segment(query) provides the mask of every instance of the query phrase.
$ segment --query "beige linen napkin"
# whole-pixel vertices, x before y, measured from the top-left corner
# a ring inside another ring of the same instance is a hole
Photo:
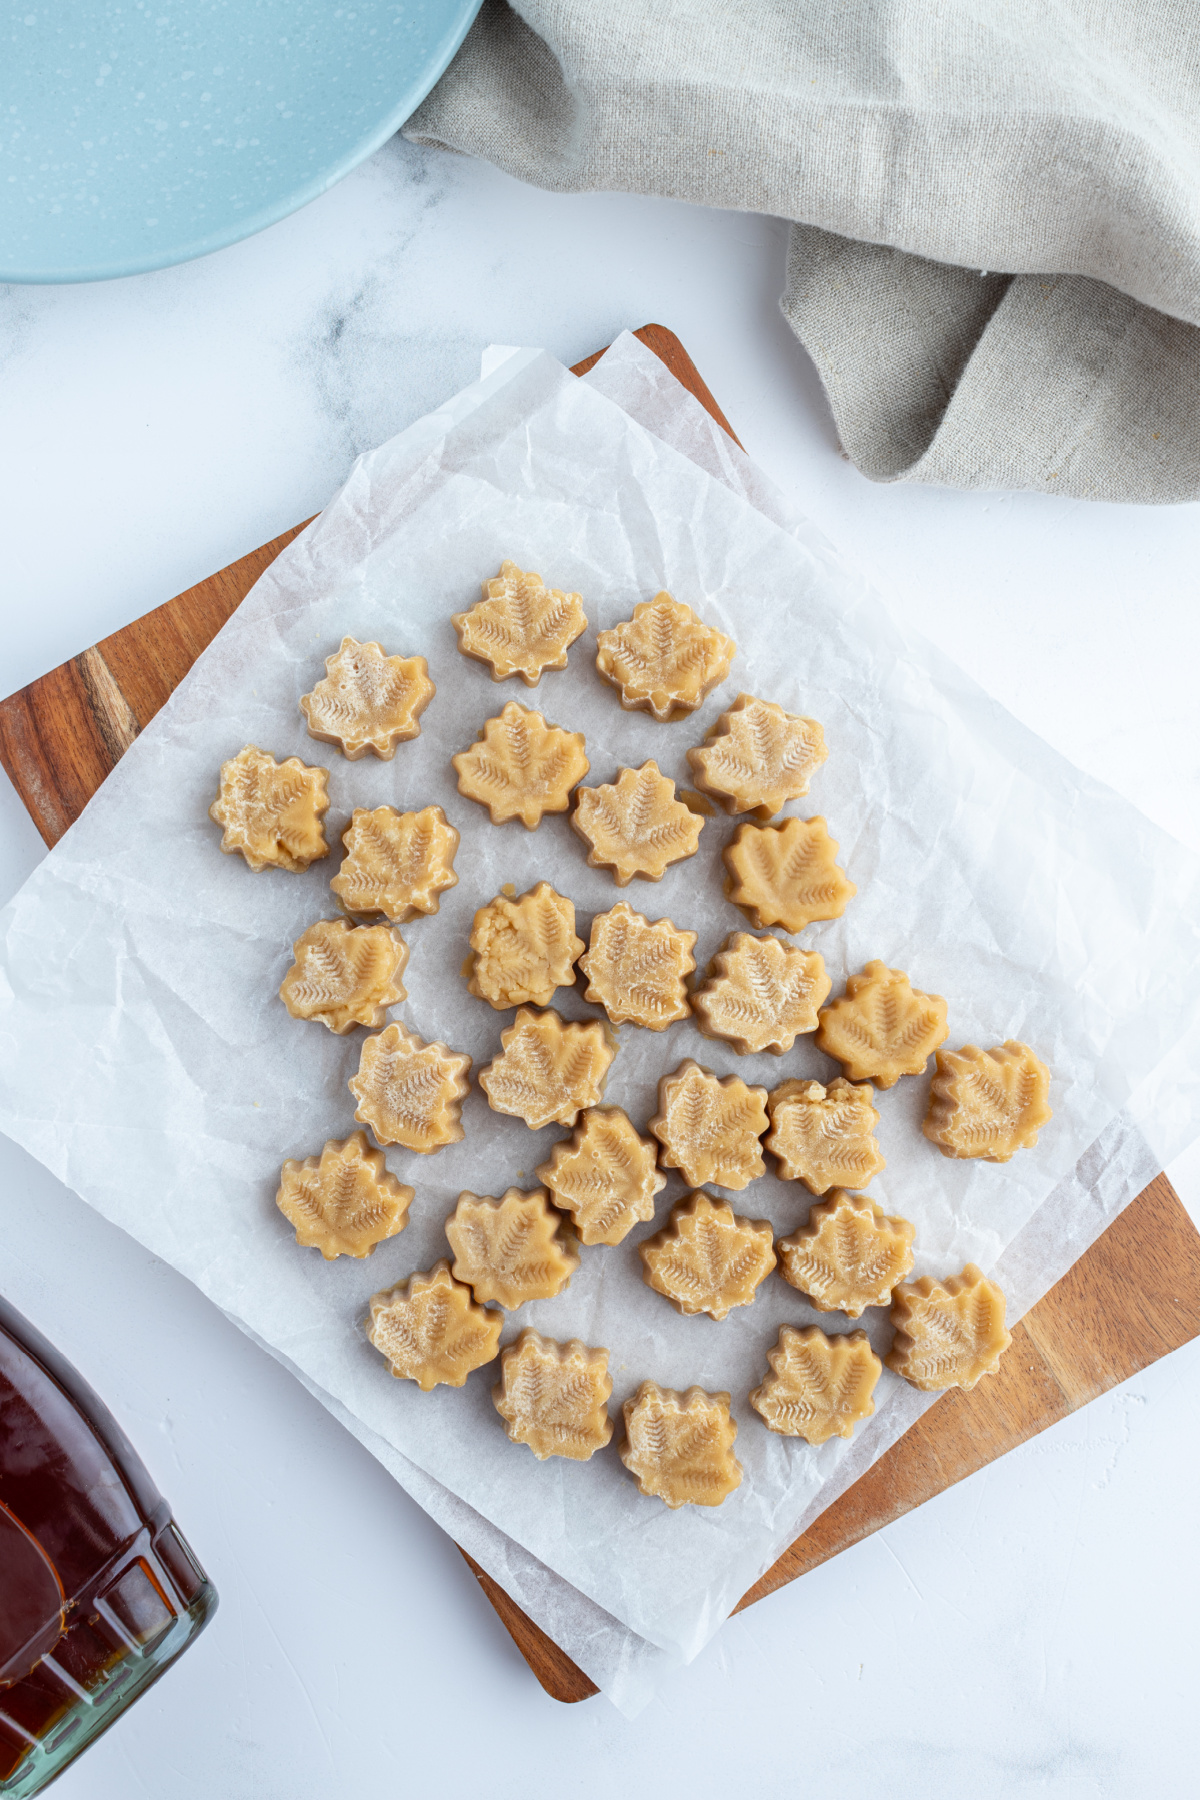
[[[452,66],[405,128],[410,139],[485,157],[520,178],[556,191],[625,190],[778,215],[793,221],[782,310],[820,370],[845,450],[870,479],[982,488],[1028,488],[1094,499],[1163,502],[1200,498],[1200,9],[1184,0],[1055,0],[853,0],[836,7],[810,0],[488,0]]]

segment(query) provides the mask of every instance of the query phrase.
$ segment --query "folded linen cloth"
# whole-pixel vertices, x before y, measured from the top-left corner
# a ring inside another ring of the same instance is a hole
[[[410,139],[484,157],[518,177],[554,191],[625,190],[778,215],[793,221],[782,310],[821,373],[844,449],[870,479],[980,488],[1024,488],[1095,499],[1167,503],[1200,498],[1200,9],[1181,0],[1120,7],[1107,0],[964,0],[853,0],[836,8],[808,0],[488,0],[450,69],[404,128]]]

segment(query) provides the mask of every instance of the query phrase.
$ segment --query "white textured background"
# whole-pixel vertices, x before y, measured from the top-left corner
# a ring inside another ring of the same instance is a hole
[[[184,1662],[60,1782],[62,1800],[324,1800],[370,1787],[508,1796],[722,1793],[909,1796],[1184,1796],[1196,1789],[1190,1729],[1197,1681],[1195,1505],[1200,1352],[1192,1346],[726,1627],[712,1649],[632,1725],[599,1700],[566,1710],[541,1694],[451,1546],[320,1407],[179,1278],[94,1215],[12,1145],[0,1139],[0,1285],[93,1380],[132,1435],[222,1592],[218,1617]],[[1041,734],[1200,850],[1199,512],[870,486],[839,455],[814,374],[776,311],[786,232],[778,223],[625,197],[540,195],[478,165],[393,143],[330,195],[257,239],[185,268],[90,288],[0,289],[0,693],[14,688],[320,507],[357,454],[474,377],[485,343],[542,343],[569,362],[652,317],[678,331],[750,452],[877,584],[901,618],[931,635]],[[0,776],[0,899],[12,892],[41,854],[40,839]],[[1200,1154],[1170,1171],[1193,1216],[1200,1218]]]

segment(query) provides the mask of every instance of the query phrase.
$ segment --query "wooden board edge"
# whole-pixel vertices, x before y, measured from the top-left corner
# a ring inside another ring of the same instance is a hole
[[[478,1565],[462,1547],[457,1547],[524,1659],[547,1694],[565,1704],[574,1704],[596,1695],[600,1690],[554,1640],[532,1621],[500,1585]]]

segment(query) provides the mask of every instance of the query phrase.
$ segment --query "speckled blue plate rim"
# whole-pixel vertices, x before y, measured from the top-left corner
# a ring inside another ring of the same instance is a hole
[[[7,271],[0,265],[0,283],[18,285],[51,285],[116,279],[183,264],[243,240],[301,209],[336,185],[393,136],[427,96],[453,59],[481,8],[483,0],[464,0],[462,15],[437,57],[423,67],[415,82],[377,128],[323,174],[255,213],[197,240],[142,256],[68,271]]]

